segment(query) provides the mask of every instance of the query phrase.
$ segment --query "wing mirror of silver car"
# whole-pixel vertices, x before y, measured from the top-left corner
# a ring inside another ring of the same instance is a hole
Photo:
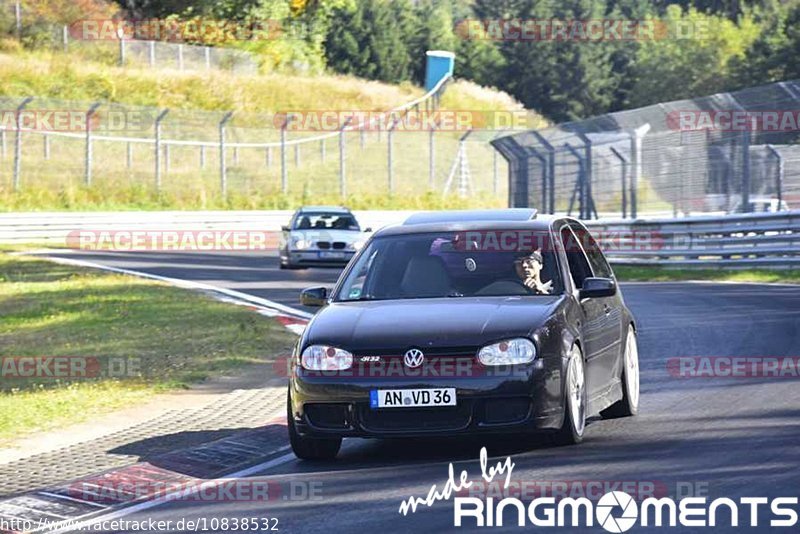
[[[301,304],[305,306],[316,307],[324,306],[327,304],[328,292],[327,288],[323,287],[312,287],[306,289],[301,292],[300,299]]]
[[[617,291],[617,286],[615,280],[608,278],[600,278],[590,277],[585,279],[579,292],[580,299],[609,297],[615,295]]]
[[[367,227],[364,231],[365,233],[369,233],[373,231],[374,230],[370,227]]]

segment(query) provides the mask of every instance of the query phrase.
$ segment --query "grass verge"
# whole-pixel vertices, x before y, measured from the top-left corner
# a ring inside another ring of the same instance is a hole
[[[639,266],[615,266],[614,271],[618,279],[623,282],[630,281],[647,281],[656,282],[679,281],[721,281],[767,283],[781,283],[800,284],[800,270],[778,270],[756,269],[729,270],[693,269],[675,269],[659,267]]]
[[[23,434],[79,422],[114,409],[130,406],[159,391],[184,387],[221,373],[231,373],[250,364],[268,362],[290,349],[294,337],[275,321],[268,320],[243,307],[222,303],[201,295],[155,282],[0,253],[0,358],[3,372],[0,376],[0,442]],[[23,357],[59,357],[58,362],[68,361],[73,371],[57,372],[58,377],[18,376],[31,368],[23,365]]]

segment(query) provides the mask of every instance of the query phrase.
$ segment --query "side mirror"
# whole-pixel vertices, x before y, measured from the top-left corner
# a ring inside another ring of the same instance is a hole
[[[291,230],[289,226],[287,225],[284,225],[280,227],[283,232],[289,232]]]
[[[300,297],[300,301],[302,305],[312,307],[319,307],[327,305],[328,291],[326,287],[312,287],[312,288],[308,288],[302,291]]]
[[[367,227],[364,231],[365,233],[369,233],[373,231],[374,230],[370,227]]]
[[[585,279],[584,279],[582,288],[580,289],[579,294],[580,299],[609,297],[615,295],[617,291],[617,286],[615,281],[610,278],[600,278],[590,277]]]

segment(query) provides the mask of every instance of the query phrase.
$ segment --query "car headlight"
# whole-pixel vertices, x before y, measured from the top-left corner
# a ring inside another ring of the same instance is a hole
[[[301,250],[309,248],[311,244],[310,241],[308,241],[302,238],[294,238],[292,241],[292,246],[296,249]]]
[[[353,361],[353,355],[349,352],[339,348],[323,345],[311,345],[302,351],[301,362],[302,367],[307,370],[324,371],[333,371],[349,369],[352,365]]]
[[[525,338],[514,338],[483,347],[478,353],[478,357],[481,363],[488,366],[499,365],[507,365],[528,363],[534,360],[536,356],[536,350],[532,341]]]
[[[351,250],[357,251],[364,247],[365,241],[363,240],[358,240],[350,244],[348,248],[353,249]]]

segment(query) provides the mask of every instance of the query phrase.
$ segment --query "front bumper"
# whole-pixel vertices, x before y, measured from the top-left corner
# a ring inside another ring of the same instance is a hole
[[[311,249],[301,251],[291,250],[281,253],[281,261],[295,265],[346,265],[355,254],[355,251],[345,250],[326,250]]]
[[[367,437],[401,437],[504,433],[511,432],[518,433],[555,430],[562,426],[564,411],[561,379],[562,365],[560,357],[549,360],[537,360],[528,365],[511,367],[495,376],[481,376],[415,379],[313,376],[297,367],[290,383],[291,410],[298,434],[314,436]],[[457,403],[455,407],[394,408],[372,409],[369,402],[370,391],[376,389],[400,389],[404,388],[456,388]]]

